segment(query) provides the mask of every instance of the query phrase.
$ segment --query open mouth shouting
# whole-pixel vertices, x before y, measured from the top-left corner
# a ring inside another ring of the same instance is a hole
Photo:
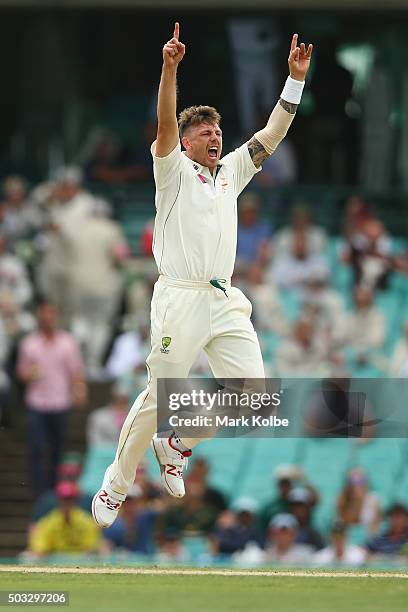
[[[218,150],[219,150],[217,146],[213,146],[208,148],[208,157],[213,160],[217,160],[218,156]]]

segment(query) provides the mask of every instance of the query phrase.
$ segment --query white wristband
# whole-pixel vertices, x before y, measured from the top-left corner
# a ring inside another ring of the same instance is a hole
[[[292,78],[288,76],[281,94],[281,98],[289,103],[298,104],[300,103],[304,86],[306,81],[299,81]]]

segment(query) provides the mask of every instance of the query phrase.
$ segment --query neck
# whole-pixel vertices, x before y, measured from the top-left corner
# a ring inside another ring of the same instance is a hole
[[[56,330],[54,329],[42,329],[41,332],[47,339],[51,339],[55,336]]]

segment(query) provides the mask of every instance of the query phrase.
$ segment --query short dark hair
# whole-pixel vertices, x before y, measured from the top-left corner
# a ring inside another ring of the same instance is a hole
[[[198,125],[202,123],[217,124],[219,125],[221,121],[221,116],[214,107],[201,105],[199,106],[192,106],[185,109],[179,115],[178,123],[180,135],[183,136],[186,130],[193,125]]]
[[[404,514],[408,517],[408,510],[406,506],[399,502],[396,502],[388,508],[387,512],[387,516],[390,516],[394,514]]]
[[[35,309],[38,310],[43,308],[49,306],[53,308],[58,311],[58,307],[56,303],[50,299],[43,295],[37,295],[35,301]]]

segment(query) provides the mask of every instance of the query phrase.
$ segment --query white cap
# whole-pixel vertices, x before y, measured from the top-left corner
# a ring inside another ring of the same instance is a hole
[[[55,178],[56,182],[61,183],[66,183],[78,185],[82,184],[83,177],[83,173],[80,167],[76,166],[63,166],[58,169],[55,174]]]
[[[231,510],[238,512],[248,512],[254,514],[256,514],[259,508],[257,502],[251,498],[247,497],[242,497],[237,499],[233,502],[231,506]]]
[[[274,516],[269,523],[269,527],[280,529],[280,528],[295,529],[298,527],[298,522],[296,518],[292,515],[288,513],[281,513]]]

